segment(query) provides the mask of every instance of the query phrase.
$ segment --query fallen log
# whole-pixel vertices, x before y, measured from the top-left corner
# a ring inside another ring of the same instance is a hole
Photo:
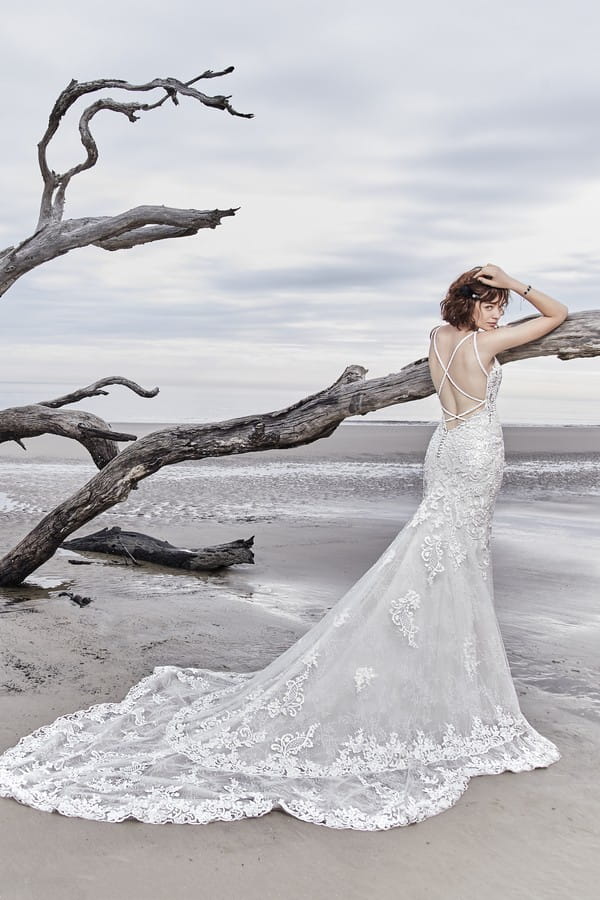
[[[254,541],[254,535],[248,539],[239,539],[224,544],[201,548],[178,548],[165,541],[140,533],[129,531],[124,531],[119,527],[111,527],[61,543],[62,548],[73,550],[81,550],[125,557],[137,564],[140,560],[164,566],[194,571],[208,571],[238,564],[254,564],[254,554],[251,548]]]

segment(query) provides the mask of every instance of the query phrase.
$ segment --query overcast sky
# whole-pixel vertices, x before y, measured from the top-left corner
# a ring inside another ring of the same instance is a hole
[[[450,282],[463,270],[492,261],[576,310],[599,308],[600,124],[598,120],[600,9],[593,0],[549,4],[543,0],[423,0],[373,0],[361,4],[340,0],[189,2],[104,3],[34,2],[3,9],[0,54],[2,81],[1,246],[23,240],[35,225],[41,185],[35,150],[55,98],[73,77],[82,82],[104,76],[142,82],[160,75],[187,80],[208,68],[236,67],[234,74],[203,84],[207,93],[228,93],[237,109],[256,114],[250,121],[205,108],[189,99],[147,113],[135,124],[105,111],[93,120],[101,161],[71,183],[65,216],[111,214],[144,202],[203,209],[242,207],[216,230],[111,254],[91,247],[73,252],[23,277],[1,301],[0,375],[4,406],[41,400],[115,373],[161,389],[159,397],[144,401],[117,387],[111,396],[83,404],[111,421],[203,421],[280,408],[334,382],[347,364],[362,363],[373,377],[393,372],[427,352],[429,329],[439,321],[439,304]],[[598,422],[599,360],[517,362],[505,367],[500,409],[504,422]],[[76,115],[70,115],[49,159],[61,171],[81,158]],[[435,398],[378,411],[369,418],[436,419],[439,414]],[[506,320],[527,314],[532,308],[515,294]]]

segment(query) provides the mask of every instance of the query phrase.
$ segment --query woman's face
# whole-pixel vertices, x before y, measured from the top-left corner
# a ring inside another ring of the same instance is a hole
[[[503,314],[503,309],[500,307],[498,302],[477,301],[475,305],[475,323],[477,327],[486,330],[494,330],[498,325],[498,323]]]

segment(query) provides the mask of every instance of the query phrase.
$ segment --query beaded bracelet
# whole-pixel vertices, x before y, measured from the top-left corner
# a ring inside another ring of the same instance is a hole
[[[529,291],[531,290],[532,286],[530,285],[529,284],[523,293],[523,296],[526,296]]]

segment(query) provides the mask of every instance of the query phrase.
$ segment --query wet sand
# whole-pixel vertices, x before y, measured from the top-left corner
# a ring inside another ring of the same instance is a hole
[[[525,502],[511,492],[499,500],[494,529],[494,577],[497,612],[524,713],[532,724],[560,747],[562,759],[549,768],[526,773],[476,777],[455,807],[420,824],[378,833],[339,831],[303,823],[276,811],[260,819],[200,826],[151,826],[131,821],[115,825],[45,813],[1,799],[0,899],[95,898],[275,898],[434,898],[576,898],[583,900],[597,896],[600,787],[597,776],[600,742],[598,563],[598,498],[552,498]],[[100,560],[89,566],[72,566],[63,550],[19,588],[0,590],[1,672],[5,689],[0,699],[0,751],[54,717],[100,702],[120,700],[134,682],[163,664],[251,670],[264,666],[310,627],[375,560],[413,511],[419,498],[411,493],[391,501],[364,506],[361,516],[324,513],[321,518],[198,519],[193,525],[156,518],[146,530],[183,546],[210,544],[255,534],[256,566],[239,566],[215,575],[194,575],[148,566],[133,568]],[[0,521],[0,544],[5,547],[37,520],[29,511],[15,511]],[[352,436],[354,453],[381,451],[381,440],[367,434]],[[92,597],[93,602],[82,609],[57,593],[66,588]],[[140,529],[140,516],[124,511],[117,524]]]

